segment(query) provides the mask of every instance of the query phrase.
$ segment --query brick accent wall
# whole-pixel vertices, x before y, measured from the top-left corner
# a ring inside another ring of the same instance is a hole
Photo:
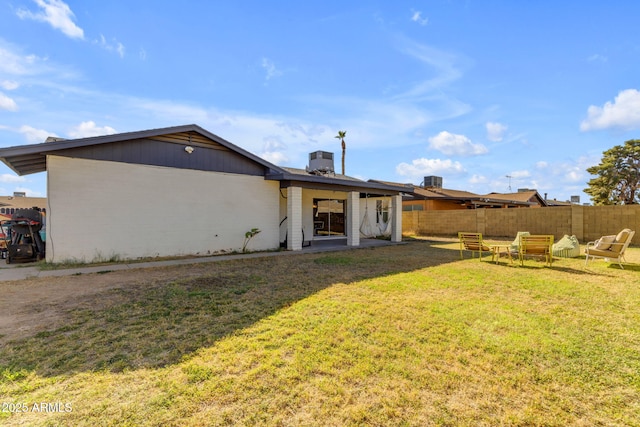
[[[460,211],[403,211],[403,234],[446,236],[456,237],[459,231],[480,232],[486,237],[499,238],[512,238],[520,231],[528,231],[533,234],[553,234],[558,241],[565,234],[574,235],[582,242],[592,241],[604,235],[616,234],[625,227],[638,231],[631,244],[640,244],[640,205],[614,206],[574,206],[533,209],[522,208],[506,209],[480,209]]]

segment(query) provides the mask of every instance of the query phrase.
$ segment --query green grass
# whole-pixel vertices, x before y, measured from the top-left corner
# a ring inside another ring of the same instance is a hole
[[[72,405],[72,412],[0,413],[0,425],[168,426],[240,425],[415,426],[573,425],[640,426],[640,249],[631,249],[625,271],[598,260],[584,270],[584,259],[558,259],[551,269],[532,259],[522,267],[502,261],[498,264],[459,257],[458,245],[450,242],[414,241],[407,245],[322,254],[296,255],[213,263],[200,275],[189,279],[137,284],[109,291],[95,298],[103,303],[67,309],[64,327],[42,331],[0,347],[0,403],[59,402]],[[92,275],[71,278],[90,287]]]

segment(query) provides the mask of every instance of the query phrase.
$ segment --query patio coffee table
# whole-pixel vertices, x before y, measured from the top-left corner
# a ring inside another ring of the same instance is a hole
[[[497,264],[501,254],[504,251],[510,262],[513,263],[513,260],[510,249],[511,249],[511,244],[507,243],[503,243],[505,244],[496,244],[490,245],[490,247],[496,257],[495,262]]]

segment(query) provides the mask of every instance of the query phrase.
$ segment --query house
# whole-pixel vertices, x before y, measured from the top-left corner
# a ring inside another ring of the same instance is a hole
[[[415,187],[413,192],[407,194],[403,199],[403,210],[407,211],[416,210],[442,210],[465,209],[490,208],[536,208],[546,206],[546,202],[535,190],[513,193],[490,193],[485,195],[481,195],[465,191],[445,189],[423,188]]]
[[[367,219],[368,203],[383,200],[389,208],[388,227],[392,241],[400,241],[402,236],[401,194],[403,187],[360,180],[337,174],[322,155],[312,153],[309,158],[315,162],[303,170],[278,167],[195,124],[70,140],[55,139],[44,143],[0,149],[0,159],[19,175],[47,171],[47,263],[74,260],[88,261],[113,258],[130,259],[143,257],[222,253],[242,250],[246,232],[256,228],[261,231],[250,241],[249,250],[273,250],[283,245],[289,250],[301,250],[304,245],[327,239],[336,239],[350,246],[360,246],[360,229]]]
[[[547,202],[536,190],[528,189],[522,189],[515,193],[498,193],[494,192],[484,195],[477,194],[466,191],[442,188],[442,177],[425,177],[423,186],[418,186],[411,184],[404,184],[405,188],[403,195],[403,211],[424,210],[448,210],[490,208],[530,208],[547,207]],[[374,182],[385,183],[381,181]]]
[[[43,197],[27,197],[24,192],[14,192],[12,196],[0,196],[0,225],[11,220],[14,213],[20,209],[38,209],[43,215],[46,214],[47,199]],[[6,237],[5,232],[8,230],[4,227],[0,227],[0,248],[6,248]],[[41,237],[46,238],[46,226],[40,230]]]
[[[4,214],[10,218],[13,213],[18,209],[23,209],[36,208],[42,211],[46,211],[46,205],[47,199],[43,197],[27,197],[25,193],[19,192],[14,192],[13,196],[0,196],[0,214]]]

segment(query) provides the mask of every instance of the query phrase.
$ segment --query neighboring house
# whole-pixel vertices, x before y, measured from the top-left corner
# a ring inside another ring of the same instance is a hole
[[[46,261],[51,262],[70,260],[89,261],[117,257],[128,259],[140,257],[222,253],[242,250],[246,232],[256,228],[261,230],[248,245],[248,250],[272,250],[284,245],[290,250],[301,250],[303,245],[326,239],[342,239],[348,246],[360,246],[360,232],[371,200],[382,200],[390,207],[389,226],[391,241],[400,241],[402,237],[401,211],[403,187],[364,181],[332,173],[322,160],[320,168],[300,170],[278,167],[195,125],[173,127],[71,140],[56,140],[44,143],[0,149],[0,159],[19,175],[46,171],[48,175],[47,236]]]
[[[0,196],[0,213],[10,217],[14,213],[16,209],[20,209],[37,208],[44,211],[46,210],[47,199],[43,197],[26,197],[25,193],[14,192],[13,196]]]
[[[546,202],[549,207],[563,207],[575,205],[580,203],[577,203],[569,201],[559,201],[555,199],[547,199]]]
[[[14,213],[20,209],[30,209],[34,208],[39,210],[44,214],[46,213],[47,199],[42,197],[27,197],[25,193],[21,192],[14,192],[13,196],[0,196],[0,223],[11,220]],[[5,234],[6,228],[0,226],[0,248],[6,247],[6,236]],[[40,232],[42,237],[46,239],[46,227],[43,227]]]
[[[484,195],[477,194],[466,191],[441,188],[442,178],[438,177],[425,177],[426,186],[418,186],[411,184],[394,184],[405,186],[403,197],[403,211],[424,210],[447,210],[489,208],[529,208],[546,207],[547,203],[536,190],[524,189],[514,193],[492,193]],[[393,184],[389,182],[375,181],[380,183]]]
[[[403,210],[407,211],[416,210],[442,210],[465,209],[490,208],[534,208],[547,206],[545,200],[534,190],[530,190],[514,193],[492,193],[485,195],[481,195],[463,191],[438,188],[426,188],[414,187],[414,190],[403,198]]]

